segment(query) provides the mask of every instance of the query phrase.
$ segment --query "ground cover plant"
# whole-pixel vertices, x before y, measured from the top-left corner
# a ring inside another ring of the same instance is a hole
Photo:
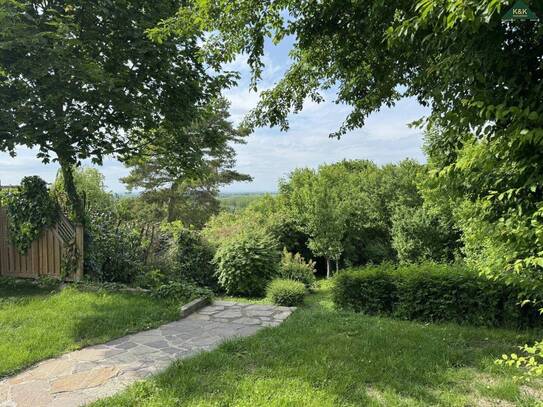
[[[167,371],[151,379],[133,386],[115,397],[97,402],[94,406],[217,406],[221,405],[244,406],[426,406],[431,405],[464,406],[470,405],[535,406],[542,395],[542,386],[539,382],[525,383],[514,380],[515,371],[493,363],[497,356],[512,349],[512,343],[526,341],[538,336],[536,332],[464,327],[452,324],[430,325],[333,310],[327,284],[307,299],[307,305],[299,309],[279,327],[262,331],[253,337],[227,342],[214,351],[174,363]]]
[[[425,263],[416,265],[400,266],[385,264],[343,271],[336,277],[333,292],[333,300],[338,307],[371,314],[392,315],[399,318],[431,322],[442,321],[453,321],[457,323],[496,326],[541,326],[543,321],[537,309],[530,304],[519,306],[519,299],[522,292],[519,288],[497,280],[491,280],[475,272],[464,265],[455,265]]]
[[[9,375],[41,360],[89,345],[100,343],[131,333],[155,327],[179,317],[179,303],[168,299],[158,299],[146,294],[108,291],[101,289],[93,291],[70,288],[59,290],[50,285],[45,287],[23,283],[14,284],[11,280],[1,280],[0,285],[0,361],[0,377]]]

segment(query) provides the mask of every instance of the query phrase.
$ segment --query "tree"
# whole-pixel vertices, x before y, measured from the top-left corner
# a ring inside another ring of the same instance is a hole
[[[288,128],[288,113],[299,111],[307,99],[323,101],[322,89],[337,89],[337,101],[351,105],[352,110],[335,136],[362,125],[366,117],[384,105],[391,106],[401,97],[412,96],[432,109],[432,114],[423,122],[430,131],[427,148],[436,189],[464,202],[462,231],[470,242],[481,242],[475,233],[485,230],[486,241],[473,248],[480,258],[490,258],[490,262],[478,262],[480,270],[495,276],[528,281],[535,296],[543,282],[543,107],[543,67],[541,63],[543,32],[541,22],[526,21],[505,23],[500,19],[510,2],[493,0],[368,2],[279,0],[217,0],[204,2],[190,2],[174,17],[167,20],[152,33],[158,38],[185,31],[196,24],[202,29],[214,32],[207,44],[211,56],[222,55],[225,60],[232,59],[238,52],[246,53],[254,74],[255,86],[263,66],[264,40],[269,37],[277,43],[287,36],[294,36],[293,63],[275,87],[262,93],[260,104],[247,120],[253,125],[277,125]],[[543,16],[543,4],[532,1],[531,9],[539,16]]]
[[[78,194],[82,199],[85,207],[85,212],[94,211],[100,211],[112,209],[115,203],[115,199],[114,195],[105,189],[105,177],[96,168],[88,167],[75,167],[72,171],[75,187]],[[65,185],[63,177],[63,172],[59,171],[55,180],[51,188],[51,192],[55,197],[57,201],[66,213],[69,209],[70,205],[68,196],[65,189]]]
[[[248,135],[247,130],[234,128],[229,120],[228,103],[224,98],[217,98],[199,110],[198,115],[189,125],[175,129],[159,129],[165,136],[159,138],[160,142],[147,145],[142,154],[126,161],[131,173],[122,180],[131,189],[142,187],[144,200],[167,206],[167,220],[171,221],[185,217],[185,219],[192,217],[196,225],[202,226],[210,215],[220,209],[217,197],[219,186],[236,181],[249,181],[251,177],[233,170],[235,159],[234,143],[244,143],[243,138]],[[197,220],[190,214],[193,210],[202,211]]]
[[[182,3],[175,0],[127,0],[122,2],[102,0],[0,0],[0,151],[8,151],[13,157],[18,144],[39,149],[37,156],[45,163],[56,160],[60,164],[67,193],[77,220],[84,222],[84,209],[73,179],[73,168],[86,158],[100,165],[105,155],[125,156],[137,153],[140,147],[165,133],[151,129],[175,129],[190,122],[199,106],[206,103],[224,86],[231,84],[233,77],[229,75],[212,75],[208,73],[217,65],[204,64],[199,55],[200,32],[196,28],[181,35],[174,35],[159,43],[150,40],[145,33],[162,19],[172,15]]]
[[[453,222],[452,218],[442,216],[423,207],[419,207],[397,206],[393,216],[392,235],[392,245],[397,253],[398,259],[401,263],[419,263],[428,260],[440,262],[449,262],[455,260],[455,255],[459,254],[457,241],[459,238],[457,230],[450,224]]]
[[[332,166],[322,166],[318,173],[309,169],[295,170],[290,176],[288,183],[283,182],[280,186],[281,193],[285,195],[288,202],[287,206],[294,212],[296,217],[300,219],[300,225],[303,231],[309,235],[309,241],[308,246],[315,255],[322,256],[326,259],[327,271],[327,279],[331,274],[330,260],[336,260],[336,272],[338,267],[338,261],[343,251],[342,241],[345,231],[346,213],[343,206],[344,198],[338,186],[342,181],[342,177],[338,173],[338,169]]]

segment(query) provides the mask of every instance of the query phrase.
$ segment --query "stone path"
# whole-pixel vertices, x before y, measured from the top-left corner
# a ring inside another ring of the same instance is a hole
[[[100,345],[92,346],[45,361],[15,376],[0,381],[0,407],[79,406],[104,397],[112,395],[134,382],[166,368],[174,360],[188,357],[198,352],[212,349],[228,338],[251,335],[263,327],[278,325],[290,315],[294,308],[265,305],[253,305],[221,301],[217,301],[212,305],[205,307],[184,319],[166,324],[156,329],[137,333]]]

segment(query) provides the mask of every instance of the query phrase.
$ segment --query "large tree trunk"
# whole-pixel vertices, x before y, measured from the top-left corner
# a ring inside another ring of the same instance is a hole
[[[326,257],[327,272],[326,277],[327,279],[330,278],[330,258]]]
[[[81,197],[78,193],[75,184],[73,174],[73,166],[65,161],[61,159],[59,159],[63,176],[64,186],[67,195],[71,205],[76,222],[83,224],[85,224],[85,213],[83,201]]]
[[[168,208],[167,221],[172,223],[175,219],[175,212],[176,196],[175,196],[177,188],[177,182],[173,182],[170,188],[170,194],[168,202]]]

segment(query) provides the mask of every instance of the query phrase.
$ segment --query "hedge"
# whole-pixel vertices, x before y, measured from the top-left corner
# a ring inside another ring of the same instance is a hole
[[[282,306],[297,306],[303,304],[306,291],[306,287],[302,282],[286,279],[275,279],[267,286],[267,296],[274,304]]]
[[[490,280],[461,265],[450,265],[427,263],[418,265],[398,266],[387,264],[344,271],[336,276],[333,287],[333,300],[338,308],[375,315],[388,315],[404,319],[432,322],[448,321],[464,324],[516,327],[529,327],[542,325],[542,318],[537,309],[529,305],[518,306],[520,290],[500,281]]]

